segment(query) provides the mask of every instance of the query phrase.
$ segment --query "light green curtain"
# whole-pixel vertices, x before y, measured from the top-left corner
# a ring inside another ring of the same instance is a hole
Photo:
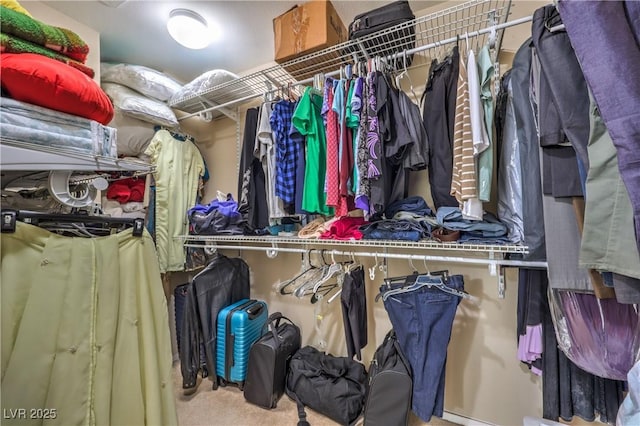
[[[26,408],[26,418],[3,418],[2,424],[117,425],[172,425],[177,423],[171,373],[172,360],[167,310],[153,241],[146,231],[142,237],[133,237],[130,230],[109,236],[92,238],[64,237],[32,225],[17,222],[16,233],[3,233],[1,239],[2,394],[1,399],[3,414],[19,408]],[[30,412],[38,408],[55,410],[55,419],[45,420],[39,417],[48,411]]]

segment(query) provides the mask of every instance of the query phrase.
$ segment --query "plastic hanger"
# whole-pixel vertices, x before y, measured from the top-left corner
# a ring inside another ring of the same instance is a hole
[[[319,288],[336,274],[343,271],[343,265],[335,261],[334,255],[332,251],[332,254],[331,252],[332,262],[327,269],[322,277],[313,287],[313,293],[317,292]]]
[[[276,291],[283,295],[294,294],[294,291],[286,291],[290,287],[297,284],[299,280],[307,275],[311,272],[317,273],[321,269],[311,264],[310,257],[310,250],[307,253],[307,259],[309,259],[309,264],[305,266],[304,259],[301,267],[302,271],[298,274],[292,278],[281,283]]]
[[[451,288],[445,285],[440,276],[422,274],[417,276],[415,282],[409,286],[388,290],[382,296],[383,301],[386,301],[388,297],[398,294],[404,293],[417,290],[423,287],[434,288],[449,294],[466,299],[475,301],[477,299],[465,292]]]

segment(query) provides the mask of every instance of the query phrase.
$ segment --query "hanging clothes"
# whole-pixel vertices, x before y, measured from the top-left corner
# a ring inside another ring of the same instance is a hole
[[[53,422],[64,425],[97,424],[177,425],[172,373],[172,358],[167,306],[161,283],[159,267],[153,240],[146,231],[141,237],[133,236],[131,229],[112,235],[95,238],[64,237],[35,226],[18,222],[14,233],[3,233],[1,241],[2,279],[2,407],[56,410]],[[43,419],[10,418],[4,417],[3,424],[43,423]]]
[[[456,198],[462,211],[465,201],[476,198],[476,174],[472,133],[469,100],[467,66],[463,57],[459,57],[459,71],[457,89],[453,146],[453,164],[450,194]]]
[[[274,105],[270,118],[270,122],[273,133],[275,148],[276,177],[275,186],[275,195],[281,199],[285,207],[285,211],[292,213],[294,212],[295,193],[295,169],[297,162],[296,156],[297,152],[295,141],[290,138],[290,129],[293,115],[296,105],[295,101],[281,100]]]
[[[588,92],[586,82],[566,31],[561,30],[552,32],[548,29],[563,23],[555,5],[547,5],[535,11],[532,23],[532,41],[541,65],[541,70],[549,90],[552,102],[555,107],[563,133],[576,151],[576,155],[584,170],[588,170],[589,166],[587,151],[587,147],[589,136]],[[544,129],[541,128],[541,140],[545,139]]]
[[[355,269],[345,274],[340,295],[344,329],[345,331],[347,351],[349,358],[356,357],[359,361],[362,360],[361,353],[361,349],[365,347],[368,341],[367,328],[368,316],[367,318],[366,287],[364,272],[364,268],[360,266]]]
[[[478,171],[478,197],[481,201],[486,202],[490,201],[491,195],[491,189],[493,178],[493,159],[494,155],[493,151],[493,147],[495,143],[493,132],[493,122],[494,108],[491,84],[493,79],[494,71],[494,63],[491,58],[488,45],[485,45],[480,51],[478,55],[477,62],[480,86],[482,108],[484,112],[484,125],[486,130],[488,145],[486,149],[479,154],[477,167]]]
[[[594,421],[599,414],[599,420],[604,423],[610,423],[614,421],[623,397],[624,382],[601,378],[588,373],[578,367],[565,356],[563,352],[558,349],[558,342],[551,317],[547,296],[548,286],[546,271],[521,269],[520,278],[524,278],[530,293],[529,301],[541,302],[542,306],[529,306],[528,309],[539,309],[542,315],[542,380],[543,418],[555,421],[560,419],[570,422],[575,415],[587,421]],[[531,297],[533,292],[539,292],[538,297]],[[521,273],[530,274],[526,276]]]
[[[261,161],[266,180],[265,184],[268,209],[270,219],[283,217],[287,215],[284,209],[284,205],[281,199],[275,195],[276,181],[277,177],[276,162],[276,149],[273,132],[270,121],[271,116],[275,106],[276,102],[265,102],[260,108],[258,121],[258,125],[254,155],[258,157]]]
[[[429,75],[422,98],[423,119],[424,127],[431,145],[429,152],[429,180],[431,195],[436,209],[442,206],[458,207],[458,201],[450,194],[452,177],[454,126],[459,68],[459,57],[458,48],[456,45],[450,54],[440,62],[433,60],[429,71]]]
[[[586,79],[617,151],[618,166],[633,207],[635,228],[635,237],[640,251],[640,175],[639,171],[640,157],[638,130],[640,103],[640,81],[632,70],[637,70],[640,66],[640,24],[637,17],[640,13],[640,5],[633,1],[609,2],[593,2],[583,3],[562,1],[557,4],[561,17]]]
[[[613,281],[617,301],[621,303],[640,303],[640,259],[637,252],[633,233],[619,231],[633,229],[633,211],[629,197],[619,172],[615,147],[599,113],[597,106],[593,100],[590,107],[591,130],[588,151],[590,165],[586,181],[585,214],[579,260],[581,266],[601,271],[614,272]]]
[[[477,159],[480,154],[486,150],[489,146],[488,134],[484,125],[484,113],[481,101],[481,97],[477,67],[474,51],[469,49],[468,55],[467,72],[469,104],[469,111],[471,126],[471,136],[473,144],[474,167],[478,170],[477,165]],[[478,171],[476,177],[476,196],[467,200],[462,207],[463,215],[467,218],[473,220],[482,220],[483,208],[482,203],[477,195],[479,191]]]
[[[544,217],[540,207],[542,203],[542,196],[539,151],[536,123],[530,100],[531,59],[530,39],[522,44],[514,57],[511,79],[513,94],[513,103],[520,154],[520,160],[522,175],[522,208],[524,231],[524,243],[529,249],[529,253],[524,254],[523,259],[528,260],[546,260],[545,227]]]
[[[239,205],[238,209],[251,229],[257,230],[266,228],[269,224],[267,197],[265,186],[265,175],[261,160],[254,155],[259,113],[259,108],[249,108],[246,113],[238,180]]]
[[[338,207],[340,200],[339,177],[339,157],[340,129],[338,117],[338,112],[333,108],[335,95],[335,91],[338,81],[331,78],[327,78],[324,87],[324,94],[322,112],[326,125],[325,126],[327,146],[326,153],[326,163],[325,186],[327,197],[327,205],[333,207]]]
[[[413,380],[412,410],[423,422],[429,422],[432,416],[442,417],[444,410],[445,371],[447,350],[454,318],[460,298],[437,289],[424,286],[418,289],[397,294],[385,298],[384,293],[397,287],[383,285],[380,289],[384,301],[384,305],[403,352],[412,367]],[[446,286],[458,290],[464,290],[463,275],[451,275],[442,280]],[[410,281],[396,286],[410,285]]]
[[[204,175],[205,168],[203,159],[197,147],[191,141],[175,139],[168,130],[158,130],[145,151],[155,168],[154,176],[156,187],[156,205],[155,209],[156,233],[156,245],[161,273],[172,271],[180,271],[184,270],[185,258],[184,243],[178,236],[188,234],[188,222],[186,218],[186,211],[195,205],[200,177]]]
[[[327,143],[321,113],[323,100],[322,96],[314,92],[313,88],[307,87],[297,106],[292,119],[293,123],[301,134],[306,137],[306,160],[304,190],[302,204],[302,209],[312,214],[333,215],[333,209],[326,205],[326,194],[324,188],[324,177],[326,173],[326,155]]]

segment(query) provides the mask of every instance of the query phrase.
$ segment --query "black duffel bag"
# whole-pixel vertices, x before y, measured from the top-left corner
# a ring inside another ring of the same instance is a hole
[[[321,352],[310,346],[305,346],[295,353],[290,362],[286,388],[286,394],[298,404],[299,426],[307,425],[304,405],[318,412],[343,425],[348,425],[354,422],[361,414],[363,407],[366,390],[367,376],[364,365],[350,358],[335,356]]]
[[[414,20],[415,16],[406,0],[394,2],[358,15],[354,19],[348,26],[349,40],[355,40],[363,38],[377,32]],[[384,32],[379,37],[367,38],[360,43],[370,56],[389,56],[396,53],[400,54],[415,47],[415,26],[407,24],[391,32]],[[406,59],[406,66],[410,65],[413,55],[408,55]],[[398,66],[404,66],[404,58],[398,57]],[[353,46],[351,51],[356,52],[358,47]]]

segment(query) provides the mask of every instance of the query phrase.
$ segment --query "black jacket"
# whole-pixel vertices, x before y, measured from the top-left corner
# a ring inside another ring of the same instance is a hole
[[[220,254],[216,254],[206,267],[190,283],[185,304],[182,326],[180,352],[181,369],[184,389],[196,387],[197,374],[200,370],[203,378],[210,374],[213,379],[213,389],[217,388],[216,359],[217,315],[221,309],[235,302],[245,298],[249,298],[250,284],[249,266],[241,258],[228,258]],[[200,349],[203,342],[206,355],[206,364],[201,363]]]

